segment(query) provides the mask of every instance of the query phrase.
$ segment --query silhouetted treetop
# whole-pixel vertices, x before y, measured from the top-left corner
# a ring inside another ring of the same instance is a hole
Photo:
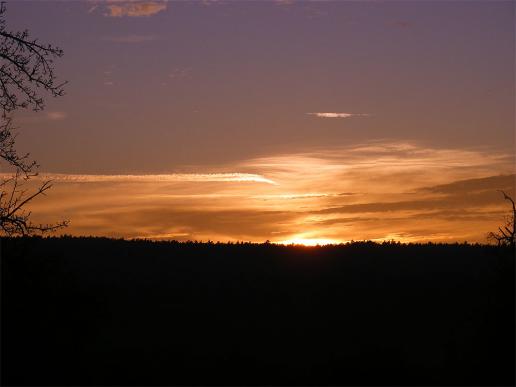
[[[0,167],[6,167],[5,171],[9,172],[0,175],[0,235],[27,235],[52,231],[67,226],[67,221],[51,224],[40,224],[31,222],[31,212],[26,209],[27,204],[51,188],[51,181],[46,181],[35,191],[31,193],[23,186],[29,179],[37,174],[38,163],[30,159],[28,154],[19,154],[16,149],[15,144],[16,135],[12,124],[12,112],[19,108],[31,108],[35,111],[42,110],[44,106],[44,100],[40,93],[44,91],[56,97],[64,94],[63,86],[66,82],[56,84],[56,78],[53,68],[53,60],[64,55],[62,50],[49,44],[42,44],[36,39],[30,37],[28,30],[14,32],[6,30],[6,11],[5,2],[0,2],[0,103],[1,107],[0,122]]]
[[[63,55],[63,51],[59,48],[51,45],[41,43],[36,39],[30,37],[28,30],[14,32],[6,30],[5,14],[6,10],[5,3],[1,3],[0,8],[0,56],[2,60],[0,68],[0,103],[4,114],[20,108],[32,107],[35,112],[44,108],[43,98],[39,94],[39,89],[43,89],[55,97],[64,95],[63,87],[66,82],[56,84],[56,76],[52,67],[54,59]]]
[[[499,192],[503,194],[505,200],[507,200],[511,203],[512,207],[512,213],[506,217],[506,223],[502,226],[498,227],[498,232],[490,232],[488,235],[488,239],[496,241],[498,245],[502,245],[509,246],[513,248],[516,244],[516,205],[514,201],[511,196],[500,190]]]
[[[29,159],[29,154],[18,154],[18,153],[15,147],[15,140],[16,136],[13,131],[12,120],[10,117],[4,116],[0,122],[0,159],[3,159],[7,164],[23,173],[27,177],[36,174],[35,169],[38,166],[36,161]]]

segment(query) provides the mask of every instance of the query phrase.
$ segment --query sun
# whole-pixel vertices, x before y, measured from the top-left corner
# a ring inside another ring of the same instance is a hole
[[[317,246],[335,244],[339,244],[340,242],[336,240],[332,239],[320,238],[306,238],[301,236],[299,237],[295,237],[285,240],[276,242],[274,243],[285,245],[294,245],[313,246]]]

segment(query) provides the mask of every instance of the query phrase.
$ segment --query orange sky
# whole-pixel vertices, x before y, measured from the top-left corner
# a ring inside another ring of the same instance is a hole
[[[39,176],[54,180],[54,187],[49,195],[32,204],[36,221],[56,221],[56,213],[73,222],[65,232],[71,234],[139,238],[194,240],[301,242],[345,242],[351,240],[449,241],[485,242],[487,233],[501,224],[509,209],[497,188],[514,194],[514,175],[510,175],[513,156],[486,150],[431,149],[414,143],[396,143],[372,142],[367,144],[295,154],[284,154],[240,161],[233,165],[225,165],[178,174],[158,175],[90,175],[50,174]]]
[[[497,188],[514,194],[515,139],[514,54],[514,1],[439,2],[425,1],[354,2],[348,1],[229,1],[94,0],[79,2],[28,1],[8,3],[7,27],[13,30],[29,29],[33,36],[62,48],[65,55],[54,63],[59,79],[68,80],[65,97],[47,98],[44,112],[16,111],[13,124],[20,128],[16,143],[20,153],[28,152],[41,164],[39,180],[54,179],[53,189],[30,205],[36,222],[71,221],[67,234],[187,240],[337,242],[352,240],[449,241],[485,241],[486,234],[501,224],[509,208]]]

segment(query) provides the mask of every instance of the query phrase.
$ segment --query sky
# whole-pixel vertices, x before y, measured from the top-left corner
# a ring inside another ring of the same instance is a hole
[[[160,239],[319,243],[355,240],[458,241],[486,242],[486,234],[501,225],[509,208],[497,188],[515,194],[514,2],[510,1],[271,1],[90,1],[76,2],[7,2],[7,25],[10,30],[29,29],[32,36],[62,48],[65,55],[54,63],[59,79],[68,81],[65,97],[47,98],[44,112],[18,111],[15,116],[20,150],[29,152],[40,164],[40,175],[33,183],[52,178],[55,184],[47,196],[31,203],[35,221],[71,220],[65,234]]]

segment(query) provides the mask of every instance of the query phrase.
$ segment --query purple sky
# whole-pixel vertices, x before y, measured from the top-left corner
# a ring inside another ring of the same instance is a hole
[[[303,151],[316,147],[347,145],[373,139],[416,140],[435,147],[447,146],[458,147],[487,146],[513,151],[514,147],[514,3],[510,1],[396,2],[225,2],[12,2],[8,4],[8,23],[11,29],[29,28],[34,36],[62,47],[66,55],[55,65],[61,78],[69,81],[66,97],[48,103],[47,111],[62,112],[62,119],[27,121],[20,141],[49,171],[83,173],[126,172],[169,172],[185,165],[219,164],[280,151]],[[160,5],[162,10],[149,16],[108,16],[110,7],[144,3]],[[308,112],[345,112],[369,115],[344,119],[320,119]]]

